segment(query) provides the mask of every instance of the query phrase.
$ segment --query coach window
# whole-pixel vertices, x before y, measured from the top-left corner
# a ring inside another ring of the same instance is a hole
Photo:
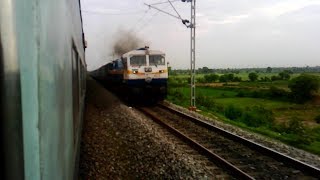
[[[113,70],[113,63],[111,63],[107,65],[107,69],[109,70]]]
[[[145,66],[146,64],[146,56],[132,56],[130,59],[130,65],[133,66],[140,66],[138,67],[142,66]]]
[[[123,64],[121,60],[117,60],[117,68],[119,69],[123,69]]]
[[[161,65],[165,65],[165,60],[164,56],[160,55],[150,55],[149,58],[149,64],[150,66],[155,65],[153,66]]]
[[[126,68],[127,70],[127,58],[122,58],[122,62],[125,70]]]

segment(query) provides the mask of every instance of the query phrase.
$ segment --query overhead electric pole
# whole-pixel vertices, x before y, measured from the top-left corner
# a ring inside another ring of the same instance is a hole
[[[191,35],[191,47],[190,52],[191,52],[190,56],[191,70],[190,68],[191,76],[191,102],[190,106],[191,105],[190,109],[192,110],[196,110],[196,103],[195,105],[196,95],[195,91],[196,83],[195,85],[196,78],[195,80],[196,72],[195,63],[196,59],[195,50],[195,44],[196,36],[195,32],[196,24],[196,0],[191,0],[191,21],[190,25]]]
[[[190,2],[191,4],[191,21],[184,19],[182,19],[180,15],[173,5],[172,3],[173,1],[168,0],[168,1],[174,10],[176,12],[177,16],[169,13],[154,6],[155,4],[148,4],[144,3],[150,8],[153,8],[172,17],[176,18],[182,21],[183,24],[188,28],[190,28],[191,32],[190,55],[190,88],[191,92],[190,97],[190,108],[188,109],[195,111],[196,109],[196,91],[195,93],[196,87],[196,77],[195,79],[196,74],[196,70],[195,66],[196,58],[195,50],[196,44],[195,39],[196,41],[196,35],[195,31],[196,27],[196,0],[180,0],[183,2]]]

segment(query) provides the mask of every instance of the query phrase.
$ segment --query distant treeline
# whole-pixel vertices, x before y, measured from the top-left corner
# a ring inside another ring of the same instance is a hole
[[[234,69],[230,68],[224,69],[215,69],[207,67],[198,68],[195,73],[202,74],[216,73],[220,74],[233,73],[237,74],[242,73],[248,73],[252,72],[261,73],[277,73],[285,71],[289,71],[293,73],[316,73],[320,72],[320,66],[311,67],[308,66],[304,67],[277,67],[257,68],[248,68]],[[187,69],[173,69],[169,68],[170,70],[171,75],[178,74],[189,74],[191,70]]]

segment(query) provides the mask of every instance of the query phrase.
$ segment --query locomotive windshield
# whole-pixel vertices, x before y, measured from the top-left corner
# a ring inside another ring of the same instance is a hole
[[[165,60],[164,56],[160,55],[150,55],[149,58],[149,64],[150,66],[155,65],[155,66],[160,65],[165,65]]]
[[[130,65],[133,66],[145,66],[146,64],[146,56],[132,56],[130,59]]]

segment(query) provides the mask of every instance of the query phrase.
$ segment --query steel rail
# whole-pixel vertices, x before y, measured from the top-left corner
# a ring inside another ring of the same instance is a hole
[[[168,107],[163,104],[157,104],[161,107],[181,116],[182,116],[203,127],[220,134],[223,136],[232,140],[240,143],[250,148],[275,159],[279,161],[283,162],[295,168],[300,170],[304,173],[306,173],[312,176],[319,177],[320,177],[320,169],[316,167],[310,165],[298,160],[267,147],[257,143],[249,140],[220,128],[209,123],[187,114],[176,110],[170,107]]]
[[[229,170],[231,174],[238,178],[245,179],[254,179],[254,178],[241,170],[224,159],[206,148],[181,132],[168,124],[164,122],[158,117],[153,114],[148,110],[145,108],[138,108],[139,110],[151,118],[156,122],[167,129],[172,133],[174,134],[200,153],[206,156],[211,159],[219,166],[219,165]]]

